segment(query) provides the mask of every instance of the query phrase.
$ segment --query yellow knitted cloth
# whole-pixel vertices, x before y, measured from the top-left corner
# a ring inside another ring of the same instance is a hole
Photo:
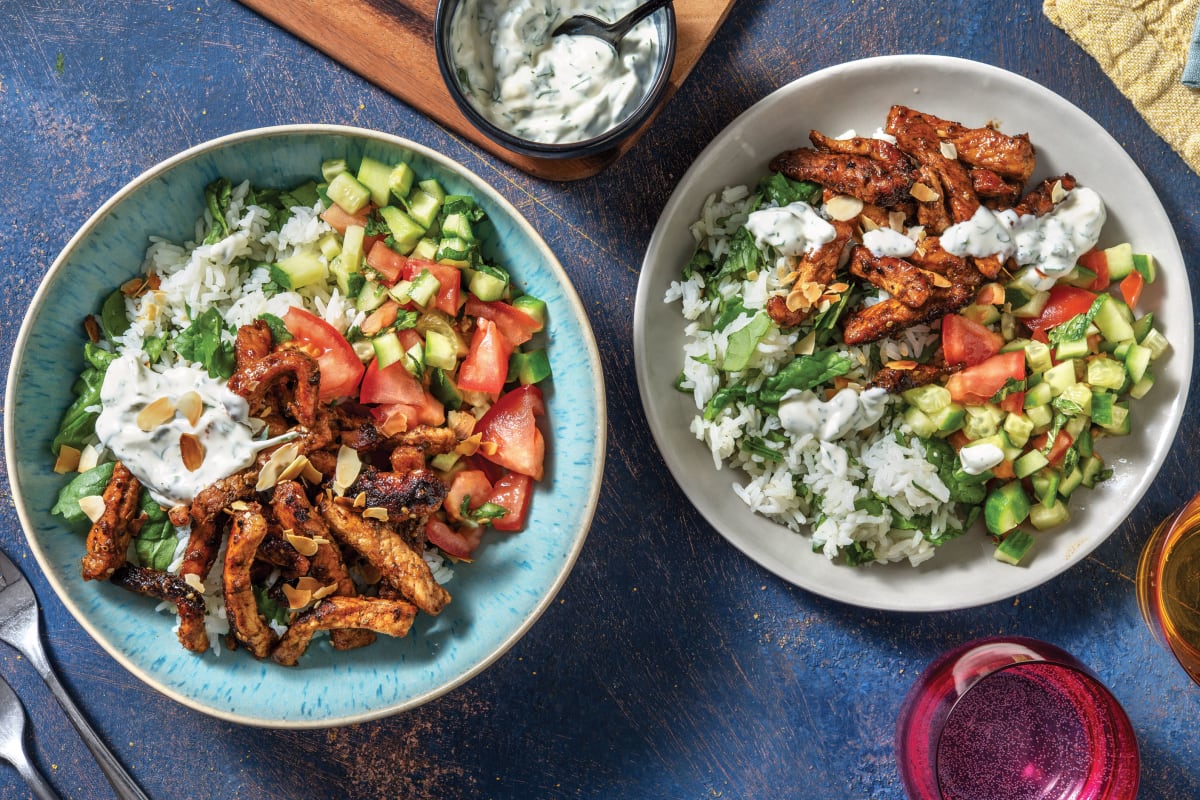
[[[1200,0],[1044,0],[1043,11],[1050,21],[1065,31],[1094,58],[1123,94],[1130,99],[1152,129],[1173,147],[1194,171],[1200,172],[1200,91],[1187,88],[1181,82]]]

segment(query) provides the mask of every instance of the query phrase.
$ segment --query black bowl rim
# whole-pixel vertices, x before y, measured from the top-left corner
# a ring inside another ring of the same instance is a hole
[[[437,63],[448,91],[458,108],[473,126],[494,142],[518,154],[539,158],[560,159],[579,158],[596,155],[612,149],[641,127],[654,112],[666,91],[674,68],[678,35],[676,16],[673,3],[669,3],[648,18],[653,19],[665,13],[665,35],[659,69],[641,102],[627,118],[598,136],[577,142],[559,143],[542,143],[516,136],[494,124],[480,113],[461,90],[445,45],[445,41],[454,12],[461,0],[438,0],[435,16],[434,39]]]

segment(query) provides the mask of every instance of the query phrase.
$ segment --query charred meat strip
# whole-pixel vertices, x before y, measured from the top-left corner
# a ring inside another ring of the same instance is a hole
[[[227,547],[222,578],[225,603],[231,633],[257,658],[267,658],[277,641],[277,636],[260,614],[254,594],[250,572],[259,545],[267,534],[268,524],[258,503],[251,503],[246,509],[233,512],[231,530]]]
[[[977,167],[969,170],[973,189],[978,196],[987,200],[986,204],[995,209],[1009,208],[1015,204],[1020,195],[1022,185],[1007,180],[998,174],[985,168]]]
[[[1023,184],[1029,180],[1036,166],[1036,152],[1027,134],[1006,135],[991,127],[969,128],[958,122],[946,120],[933,115],[908,109],[909,112],[921,118],[933,128],[939,138],[952,144],[957,152],[958,159],[973,166],[987,169],[1019,184]]]
[[[354,497],[362,492],[365,506],[387,509],[389,521],[394,522],[407,519],[427,517],[440,507],[447,495],[447,486],[435,473],[423,467],[403,473],[381,471],[369,466],[363,468],[348,494]]]
[[[272,656],[275,661],[284,666],[294,666],[307,648],[315,631],[319,629],[366,629],[396,637],[404,637],[408,632],[418,609],[406,601],[344,597],[328,597],[293,620]]]
[[[215,560],[219,548],[221,533],[217,519],[234,501],[252,499],[258,476],[258,469],[250,468],[220,480],[202,490],[193,500],[191,507],[192,528],[179,571],[181,575],[190,573],[196,575],[202,580],[206,578]]]
[[[878,388],[882,388],[890,394],[898,394],[913,388],[937,382],[948,373],[954,371],[943,367],[929,364],[915,364],[911,367],[903,368],[886,366],[877,371],[869,386]]]
[[[385,523],[365,518],[344,504],[323,496],[318,502],[318,509],[337,539],[360,554],[392,585],[422,610],[433,615],[439,613],[450,600],[450,595],[435,580],[422,555],[411,547],[402,537]]]
[[[88,533],[86,543],[86,553],[82,560],[81,574],[84,580],[107,579],[119,567],[126,563],[127,552],[132,539],[140,530],[145,518],[139,511],[141,485],[124,464],[117,461],[110,479],[102,495],[104,506],[103,514],[92,525]]]
[[[970,219],[980,206],[966,167],[956,159],[947,158],[943,153],[937,131],[932,124],[918,113],[904,106],[892,106],[885,130],[896,138],[898,146],[913,157],[923,169],[922,177],[929,181],[936,180],[937,186],[929,186],[939,197],[935,199],[927,199],[917,196],[917,186],[913,186],[912,195],[921,205],[938,204],[943,206],[951,222],[961,222]],[[934,227],[931,232],[939,234],[945,229]]]
[[[770,169],[784,174],[794,179],[814,181],[839,193],[853,196],[866,202],[886,206],[905,200],[913,180],[912,166],[907,156],[889,142],[861,137],[845,140],[833,140],[813,130],[809,137],[821,150],[802,148],[781,153],[770,162]]]
[[[240,367],[250,367],[252,363],[268,356],[273,348],[273,338],[269,327],[263,320],[256,320],[251,323],[238,328],[235,341],[235,366]]]
[[[929,279],[923,270],[902,259],[886,256],[876,256],[867,247],[859,246],[853,249],[849,264],[849,271],[857,277],[864,279],[886,291],[903,304],[912,308],[918,308],[928,301],[932,287]]]
[[[303,426],[310,427],[315,424],[319,399],[318,394],[320,378],[318,363],[305,352],[295,348],[287,348],[268,353],[263,357],[238,365],[228,383],[228,388],[248,401],[252,415],[259,415],[273,407],[271,402],[272,392],[278,385],[291,386],[291,391],[283,402],[284,408],[291,417]]]
[[[207,651],[209,642],[204,623],[205,605],[201,594],[177,575],[149,568],[125,564],[116,570],[109,579],[112,583],[132,592],[175,604],[179,619],[178,638],[183,647],[191,652],[202,653]]]
[[[1057,183],[1061,183],[1061,189],[1068,191],[1074,189],[1077,182],[1071,174],[1064,174],[1057,177],[1046,179],[1028,192],[1013,209],[1020,215],[1031,214],[1037,216],[1043,216],[1053,210],[1056,204],[1054,200],[1054,188]]]

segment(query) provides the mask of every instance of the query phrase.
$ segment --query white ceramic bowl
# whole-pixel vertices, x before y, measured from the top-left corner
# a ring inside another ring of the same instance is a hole
[[[676,481],[704,517],[735,546],[769,570],[799,586],[830,598],[865,607],[907,611],[933,611],[967,607],[1007,598],[1038,585],[1083,559],[1132,512],[1168,453],[1186,402],[1193,350],[1193,320],[1188,279],[1179,245],[1164,209],[1142,172],[1101,126],[1068,101],[1032,81],[991,66],[949,57],[912,55],[874,58],[836,66],[808,75],[772,93],[734,120],[700,155],[681,180],[658,221],[643,263],[635,305],[634,348],[640,393],[652,432]],[[1154,311],[1156,325],[1170,341],[1173,350],[1153,367],[1158,381],[1148,396],[1134,404],[1134,435],[1104,440],[1102,453],[1115,475],[1093,491],[1079,491],[1071,498],[1072,520],[1064,527],[1040,534],[1036,552],[1023,566],[1013,567],[993,560],[990,539],[972,531],[944,545],[936,557],[915,569],[903,563],[852,568],[832,563],[811,551],[810,540],[751,512],[730,490],[742,473],[715,469],[708,450],[687,429],[695,410],[691,397],[671,388],[682,365],[684,321],[677,306],[662,303],[669,283],[677,278],[695,248],[688,227],[698,217],[706,196],[727,186],[756,183],[774,154],[807,144],[810,128],[835,136],[852,128],[866,136],[884,124],[889,106],[898,103],[977,127],[995,119],[1006,133],[1028,132],[1039,156],[1035,180],[1068,172],[1101,194],[1110,212],[1101,245],[1131,241],[1135,251],[1151,253],[1159,260],[1159,281],[1147,287],[1139,307]]]
[[[147,684],[191,707],[230,721],[271,727],[321,727],[367,720],[414,707],[455,687],[482,671],[527,631],[563,584],[583,545],[597,501],[605,453],[606,415],[604,388],[597,348],[583,307],[559,262],[526,220],[492,188],[458,164],[418,144],[389,135],[339,126],[287,126],[247,131],[196,146],[146,171],[106,202],[70,241],[44,278],[21,328],[9,376],[5,413],[6,456],[16,506],[32,551],[66,607],[108,652]],[[205,185],[217,177],[251,181],[255,186],[287,188],[318,174],[322,160],[341,157],[355,164],[364,154],[387,162],[408,161],[421,176],[437,178],[450,192],[473,194],[492,220],[483,232],[485,253],[511,270],[517,284],[548,303],[548,351],[554,376],[546,391],[547,477],[537,485],[526,530],[515,535],[489,535],[473,563],[459,565],[449,586],[454,600],[437,618],[421,614],[409,635],[340,654],[317,641],[294,669],[261,662],[241,652],[197,656],[181,649],[173,630],[173,615],[154,612],[156,603],[104,582],[84,582],[79,576],[84,537],[48,512],[66,478],[55,474],[50,444],[82,366],[83,321],[115,287],[139,273],[150,235],[186,241],[203,210]]]

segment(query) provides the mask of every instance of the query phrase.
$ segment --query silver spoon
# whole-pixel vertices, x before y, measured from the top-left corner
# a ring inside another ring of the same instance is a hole
[[[18,698],[6,681],[0,678],[0,757],[14,766],[23,778],[37,800],[60,800],[59,795],[53,790],[30,760],[24,742],[24,734],[26,722],[25,712]]]
[[[673,0],[650,0],[612,23],[584,14],[571,16],[555,28],[551,36],[571,35],[576,36],[585,35],[601,39],[617,50],[623,37],[637,24],[656,11],[670,4]]]

